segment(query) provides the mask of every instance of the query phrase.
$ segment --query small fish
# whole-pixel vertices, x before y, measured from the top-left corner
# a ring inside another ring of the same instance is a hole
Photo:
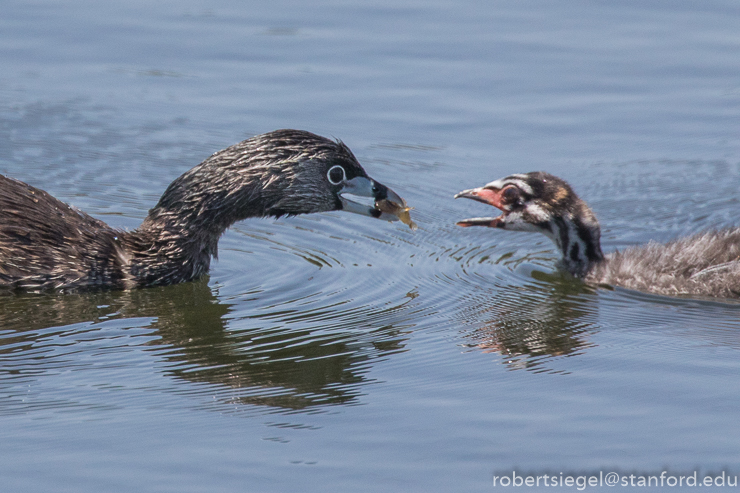
[[[412,208],[408,207],[405,200],[401,199],[402,203],[401,204],[385,199],[383,199],[375,202],[375,206],[379,211],[396,216],[401,222],[409,226],[413,231],[418,226],[412,220],[409,212]]]

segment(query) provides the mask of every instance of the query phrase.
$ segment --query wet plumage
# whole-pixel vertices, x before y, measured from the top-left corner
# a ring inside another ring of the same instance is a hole
[[[335,210],[343,210],[393,220],[374,207],[361,205],[345,198],[344,193],[401,203],[402,199],[386,187],[369,178],[350,150],[343,144],[304,131],[279,130],[251,138],[216,153],[172,182],[138,229],[131,231],[118,230],[56,199],[47,193],[17,180],[0,176],[0,287],[38,291],[56,289],[72,291],[101,288],[124,289],[177,283],[194,279],[208,272],[211,258],[217,256],[218,239],[233,222],[252,217],[292,215]]]

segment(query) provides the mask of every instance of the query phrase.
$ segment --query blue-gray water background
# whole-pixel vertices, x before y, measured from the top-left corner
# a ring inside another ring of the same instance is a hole
[[[419,230],[343,213],[239,222],[221,239],[220,257],[206,280],[168,288],[86,295],[5,296],[0,299],[0,489],[10,492],[491,491],[494,473],[521,472],[740,472],[740,304],[655,297],[622,290],[591,290],[554,272],[554,248],[545,237],[453,226],[457,219],[490,213],[481,203],[452,200],[454,193],[514,172],[542,169],[563,176],[591,204],[602,224],[605,251],[654,240],[661,241],[709,228],[740,224],[740,5],[735,1],[474,1],[312,2],[3,0],[0,17],[0,172],[35,185],[117,227],[135,229],[170,181],[217,150],[258,133],[289,126],[343,139],[370,173],[409,200]]]

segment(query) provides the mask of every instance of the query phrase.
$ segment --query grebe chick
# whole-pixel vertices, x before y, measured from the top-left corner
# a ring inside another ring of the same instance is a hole
[[[602,253],[600,242],[600,227],[595,215],[564,180],[544,172],[531,172],[524,174],[515,174],[489,183],[483,187],[462,191],[454,198],[469,198],[492,205],[502,211],[501,216],[469,219],[458,222],[458,226],[483,226],[515,231],[540,232],[551,238],[561,253],[560,267],[589,283],[617,286],[656,294],[732,298],[740,297],[740,228],[708,231],[662,244],[651,242],[646,245],[632,247],[606,255]]]
[[[346,145],[305,131],[279,130],[250,138],[216,153],[172,182],[138,229],[129,232],[115,229],[25,183],[0,175],[0,287],[35,291],[50,290],[76,291],[100,288],[125,289],[178,283],[192,280],[208,272],[211,257],[216,257],[219,237],[236,221],[252,217],[293,215],[326,211],[342,210],[392,220],[397,218],[378,209],[349,200],[344,193],[400,204],[403,200],[390,189],[370,178]]]

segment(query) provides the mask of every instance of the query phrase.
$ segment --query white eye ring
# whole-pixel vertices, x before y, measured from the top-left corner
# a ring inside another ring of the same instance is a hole
[[[328,170],[327,174],[327,178],[329,182],[333,185],[338,185],[346,180],[346,175],[345,171],[343,167],[339,165],[335,165]],[[336,172],[337,168],[341,173],[341,177],[337,180],[332,180],[332,173],[336,176]]]

